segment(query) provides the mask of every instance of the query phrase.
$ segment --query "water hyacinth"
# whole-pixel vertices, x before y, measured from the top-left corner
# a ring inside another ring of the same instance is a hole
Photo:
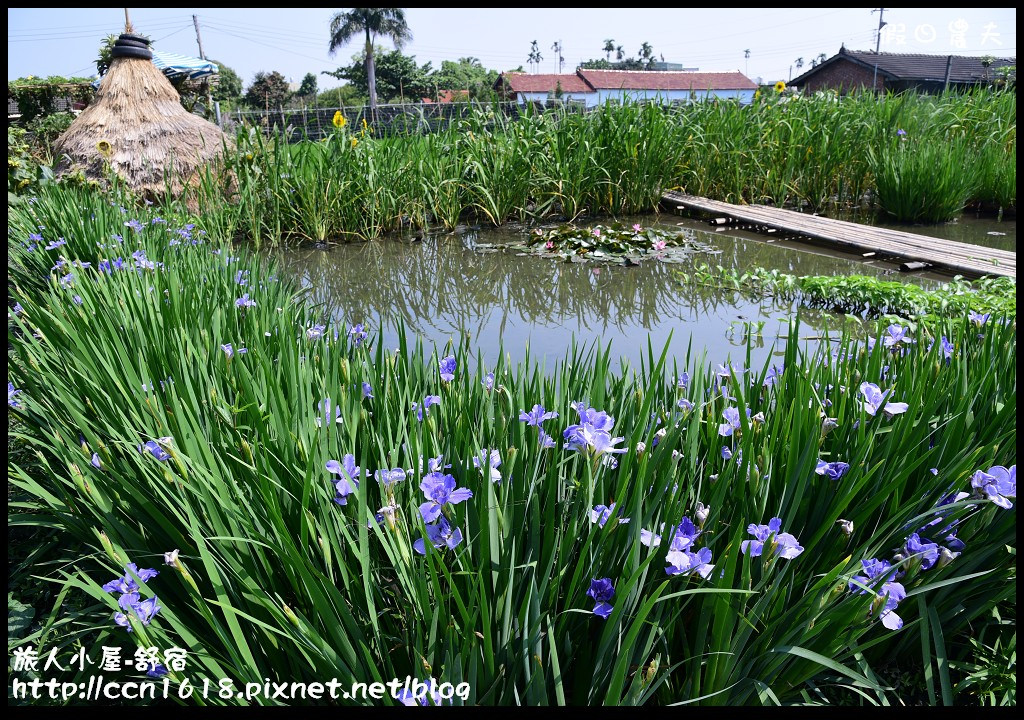
[[[426,543],[428,540],[435,549],[445,547],[453,549],[463,542],[463,535],[458,527],[453,528],[445,517],[441,515],[436,523],[425,525],[427,537],[414,540],[413,547],[415,552],[421,555],[426,555]]]
[[[769,549],[774,555],[785,559],[792,559],[800,555],[804,549],[792,534],[781,532],[781,518],[773,517],[767,525],[750,524],[747,529],[749,534],[753,535],[756,540],[746,540],[741,543],[741,553],[753,557],[761,556],[766,545],[770,540]]]
[[[607,619],[614,609],[610,602],[616,594],[610,577],[601,579],[592,579],[587,595],[594,600],[596,606],[592,609],[593,614],[603,619]]]
[[[885,401],[892,389],[883,392],[876,384],[865,382],[860,385],[859,391],[863,398],[861,405],[864,411],[874,417],[879,410],[884,410],[886,415],[890,417],[906,412],[909,407],[907,403],[900,402],[895,403]]]
[[[419,511],[425,523],[430,523],[437,519],[446,506],[454,505],[465,501],[473,497],[473,493],[469,489],[456,487],[456,479],[451,475],[436,472],[432,472],[425,476],[419,487],[427,498],[427,502],[420,504]]]
[[[825,476],[832,480],[838,480],[844,476],[850,467],[848,463],[838,461],[834,462],[829,462],[819,459],[815,470],[816,474]]]
[[[1014,465],[1009,468],[1002,466],[994,466],[985,471],[977,470],[972,477],[971,485],[976,495],[989,500],[996,505],[1007,510],[1014,506],[1009,498],[1015,498],[1016,492],[1015,472],[1016,466]]]
[[[347,497],[358,489],[359,480],[362,476],[361,468],[355,464],[354,454],[346,454],[340,463],[336,460],[328,460],[325,466],[328,471],[338,476],[338,480],[334,482],[336,492],[335,503],[343,506],[347,504]]]
[[[447,356],[439,361],[439,367],[440,377],[443,381],[448,382],[454,380],[456,369],[456,358],[453,356]]]
[[[485,468],[491,482],[498,483],[502,480],[502,474],[498,469],[501,465],[501,459],[499,450],[495,449],[488,450],[484,449],[478,455],[474,456],[472,460],[474,467],[483,471]]]

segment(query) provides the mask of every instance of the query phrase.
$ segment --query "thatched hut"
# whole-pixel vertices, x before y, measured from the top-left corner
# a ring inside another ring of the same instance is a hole
[[[120,35],[113,48],[111,64],[100,85],[96,98],[57,140],[55,150],[59,157],[56,170],[59,175],[82,170],[87,178],[102,179],[107,165],[133,189],[146,196],[161,196],[169,183],[172,193],[177,196],[196,176],[198,170],[218,156],[230,141],[217,126],[185,110],[180,103],[179,94],[161,71],[154,66],[148,39],[131,33],[130,25],[125,33]]]

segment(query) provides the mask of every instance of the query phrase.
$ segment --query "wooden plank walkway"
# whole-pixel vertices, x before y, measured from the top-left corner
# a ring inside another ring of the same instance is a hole
[[[920,261],[962,275],[974,277],[998,275],[1016,278],[1016,252],[947,240],[896,230],[874,227],[761,205],[737,205],[674,192],[665,192],[661,198],[665,204],[674,204],[680,209],[697,210],[795,234],[830,243],[861,254],[869,252],[907,261]]]

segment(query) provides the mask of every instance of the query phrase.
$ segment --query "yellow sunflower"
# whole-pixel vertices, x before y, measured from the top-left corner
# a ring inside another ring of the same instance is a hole
[[[358,139],[354,137],[353,136],[350,140],[351,144],[351,147],[354,148],[356,147],[358,143]]]
[[[109,157],[112,153],[112,146],[110,142],[104,139],[97,142],[96,147],[99,153],[105,157]]]
[[[339,109],[334,115],[332,122],[333,125],[338,128],[344,128],[348,121]]]
[[[774,88],[776,92],[781,93],[786,89],[786,85],[784,81],[779,80],[775,83]]]

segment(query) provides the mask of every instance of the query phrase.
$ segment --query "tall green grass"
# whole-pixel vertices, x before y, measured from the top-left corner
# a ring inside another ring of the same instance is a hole
[[[698,350],[676,359],[650,346],[641,367],[615,371],[612,349],[572,347],[550,373],[528,357],[519,365],[474,366],[469,346],[449,348],[459,367],[447,383],[423,340],[403,333],[397,350],[350,340],[347,326],[310,334],[320,317],[266,261],[192,229],[189,242],[152,220],[153,210],[130,211],[144,226],[130,240],[153,263],[104,273],[98,264],[123,250],[102,247],[121,210],[57,188],[11,212],[8,244],[17,273],[11,295],[22,307],[9,323],[9,379],[18,390],[19,441],[38,453],[47,470],[42,477],[9,460],[9,478],[34,500],[12,509],[9,525],[58,527],[94,552],[61,571],[64,587],[94,599],[76,622],[111,630],[100,639],[191,649],[188,670],[171,679],[262,681],[383,681],[409,675],[471,684],[470,704],[658,703],[767,704],[798,702],[815,678],[838,676],[873,703],[891,701],[871,666],[897,658],[943,673],[943,639],[1015,595],[1015,513],[974,498],[948,507],[967,549],[948,566],[921,571],[917,560],[905,561],[904,629],[891,633],[868,615],[874,596],[850,593],[847,584],[865,558],[891,558],[911,531],[932,520],[936,502],[951,489],[967,489],[975,470],[1016,463],[1016,319],[977,326],[958,316],[911,329],[916,343],[901,354],[844,334],[805,346],[797,318],[790,324],[781,379],[744,356],[724,375]],[[421,459],[441,455],[473,497],[449,512],[465,539],[454,549],[418,555]],[[716,569],[706,577],[665,575],[665,548],[641,545],[640,532],[694,517],[698,501],[710,509],[698,545],[710,548]],[[129,562],[162,570],[143,586],[163,607],[152,623],[127,634],[111,622],[117,599],[100,588]],[[561,446],[577,400],[610,413],[625,452],[614,467]],[[363,469],[406,468],[410,476],[393,487],[394,513],[374,521],[393,496],[370,477],[339,507],[325,462],[350,452]],[[775,515],[805,548],[795,560],[753,558],[739,552],[748,528]],[[871,417],[861,409],[856,388],[865,381],[878,383],[910,407],[903,415]],[[559,443],[547,450],[518,414],[538,403],[560,415],[544,427]],[[614,610],[606,621],[591,613],[590,580],[608,577],[615,583]],[[723,411],[730,406],[765,414],[763,424],[741,415],[739,437],[722,438]],[[471,461],[488,447],[500,451],[502,482],[493,484]],[[41,225],[44,239],[69,238],[58,250],[28,249],[21,242]],[[67,281],[50,267],[59,255],[90,263]],[[852,466],[838,482],[814,473],[819,458]],[[411,407],[429,394],[441,399],[420,422]],[[137,445],[166,437],[163,463]],[[596,504],[617,505],[605,526],[591,521]],[[161,566],[162,553],[180,549],[180,565]],[[953,358],[944,360],[938,336],[952,340]],[[235,302],[244,292],[257,304],[242,310]],[[855,524],[849,539],[838,528],[840,518]],[[325,422],[320,402],[332,399]]]
[[[378,138],[344,129],[321,141],[289,144],[282,135],[268,139],[254,129],[242,132],[219,168],[212,169],[197,187],[190,206],[202,208],[208,225],[259,243],[320,242],[375,238],[390,232],[433,225],[451,228],[462,222],[500,223],[558,217],[616,215],[657,210],[663,190],[674,188],[720,200],[806,207],[817,210],[881,209],[903,221],[947,221],[969,201],[1015,210],[1015,99],[1012,94],[981,92],[965,95],[876,97],[872,95],[765,98],[745,107],[733,102],[698,103],[680,107],[628,104],[602,107],[591,113],[527,112],[516,120],[482,109],[434,135]]]

